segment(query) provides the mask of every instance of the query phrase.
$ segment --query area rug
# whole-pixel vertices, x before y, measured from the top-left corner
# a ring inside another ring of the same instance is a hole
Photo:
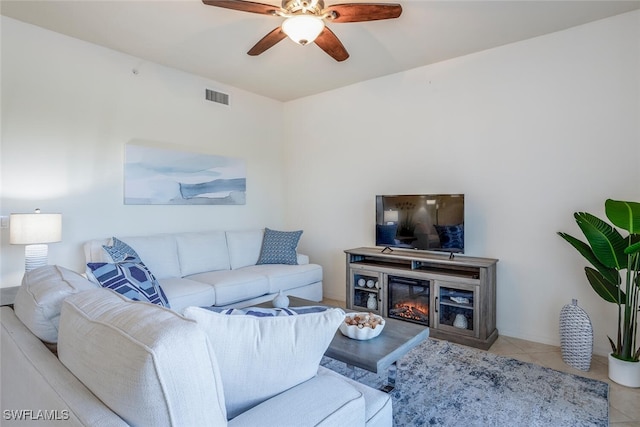
[[[607,383],[570,374],[440,340],[428,339],[397,362],[397,386],[391,393],[395,426],[545,426],[608,426],[608,399],[609,387]],[[386,375],[378,375],[358,368],[350,369],[344,363],[325,357],[321,360],[323,366],[379,389],[386,379]]]

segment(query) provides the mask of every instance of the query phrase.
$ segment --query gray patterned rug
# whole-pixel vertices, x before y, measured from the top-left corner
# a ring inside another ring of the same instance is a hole
[[[608,426],[608,397],[609,387],[607,383],[565,373],[440,340],[429,339],[409,353],[398,362],[396,389],[391,392],[395,426],[453,426],[457,427],[478,426]],[[380,389],[387,375],[380,376],[356,367],[354,379]],[[352,375],[344,363],[324,357],[321,365],[348,376]]]

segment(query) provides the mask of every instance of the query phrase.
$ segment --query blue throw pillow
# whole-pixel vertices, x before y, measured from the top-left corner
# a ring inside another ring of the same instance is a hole
[[[170,308],[169,302],[160,285],[147,267],[141,262],[122,262],[120,263],[88,263],[87,265],[102,287],[111,289],[134,301],[144,301],[149,302]]]
[[[136,251],[124,242],[120,240],[113,236],[113,245],[109,246],[103,245],[104,250],[110,255],[113,261],[117,263],[123,261],[138,262],[138,263],[142,262]]]
[[[439,237],[442,249],[463,249],[464,245],[464,227],[462,223],[458,225],[447,225],[443,226],[439,225],[434,225]]]
[[[260,257],[257,264],[281,264],[294,265],[298,264],[296,248],[303,231],[295,231],[291,232],[277,231],[266,228],[264,235]]]
[[[397,231],[397,224],[376,224],[376,246],[395,245],[396,241],[395,239]]]
[[[229,315],[249,315],[257,317],[266,317],[289,316],[300,315],[305,314],[322,312],[326,311],[329,307],[323,306],[303,306],[302,307],[272,308],[251,307],[242,309],[232,308],[202,307],[200,307],[208,310],[222,314]]]

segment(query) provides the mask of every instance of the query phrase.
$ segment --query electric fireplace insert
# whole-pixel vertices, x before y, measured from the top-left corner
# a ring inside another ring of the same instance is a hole
[[[429,280],[414,279],[405,277],[388,276],[388,317],[412,322],[424,325],[429,327],[430,303],[430,284]]]

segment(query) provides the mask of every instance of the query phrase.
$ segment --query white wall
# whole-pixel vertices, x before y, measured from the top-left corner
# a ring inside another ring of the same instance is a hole
[[[634,12],[576,28],[290,102],[285,105],[288,225],[306,230],[306,252],[324,267],[326,297],[345,299],[345,248],[374,245],[375,194],[464,193],[466,200],[465,244],[469,255],[498,258],[497,324],[501,334],[558,345],[558,320],[560,308],[576,297],[593,319],[597,353],[607,353],[606,334],[615,334],[616,307],[604,302],[590,289],[583,272],[584,260],[555,233],[559,231],[579,233],[571,214],[582,209],[602,216],[605,198],[640,200],[640,12]]]
[[[498,258],[498,328],[502,334],[556,344],[560,307],[576,297],[593,319],[598,353],[607,352],[606,334],[614,334],[615,310],[592,293],[582,273],[583,259],[555,234],[558,230],[579,233],[570,216],[578,209],[602,215],[606,197],[640,201],[640,13],[634,12],[562,32],[425,67],[284,104],[2,17],[2,141],[0,147],[0,215],[35,209],[64,214],[63,242],[50,245],[50,262],[82,271],[81,243],[91,238],[172,231],[272,226],[305,229],[299,249],[324,267],[326,297],[345,299],[344,249],[373,244],[375,194],[463,192],[466,196],[466,241],[468,254]],[[248,201],[246,206],[124,206],[122,200],[123,146],[133,140],[160,142],[211,153],[246,158],[248,170]],[[18,285],[22,272],[24,248],[7,244],[8,230],[1,229],[0,287]],[[202,100],[205,86],[231,94],[231,109]]]
[[[49,245],[49,262],[84,272],[81,244],[86,240],[114,235],[132,235],[179,231],[283,226],[284,191],[281,172],[283,159],[282,103],[135,58],[7,18],[2,16],[2,89],[1,198],[0,215],[31,211],[39,206],[44,212],[59,212],[63,214],[63,242]],[[123,171],[124,145],[132,141],[150,141],[186,150],[244,158],[247,166],[247,204],[240,206],[135,206],[123,204]],[[18,286],[24,270],[24,246],[8,245],[8,229],[2,229],[0,286]],[[227,107],[204,100],[205,87],[231,94],[231,106]],[[133,68],[140,70],[138,76],[132,73]]]

